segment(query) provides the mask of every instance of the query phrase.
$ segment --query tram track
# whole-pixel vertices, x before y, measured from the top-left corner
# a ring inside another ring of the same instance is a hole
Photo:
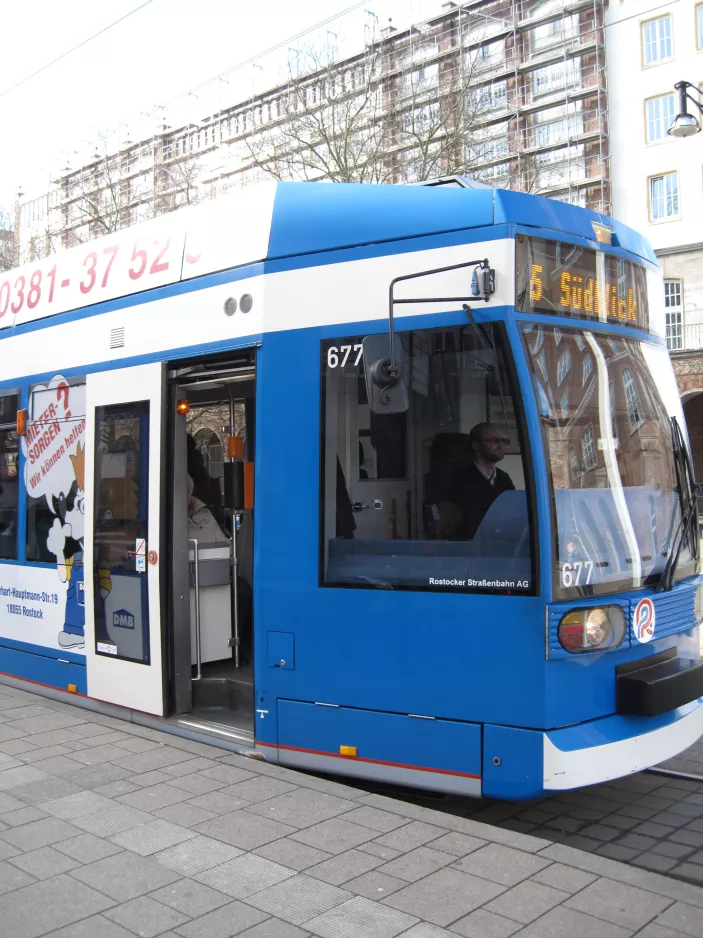
[[[678,771],[669,769],[663,769],[656,767],[644,770],[643,774],[651,774],[674,778],[689,780],[703,784],[703,775]]]

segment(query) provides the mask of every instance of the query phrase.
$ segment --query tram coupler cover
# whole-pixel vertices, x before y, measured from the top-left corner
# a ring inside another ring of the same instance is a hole
[[[652,663],[647,666],[648,659],[643,660],[641,668],[617,674],[616,680],[617,706],[617,714],[644,716],[651,717],[661,715],[693,701],[703,696],[703,662],[685,658],[673,657],[666,660]]]

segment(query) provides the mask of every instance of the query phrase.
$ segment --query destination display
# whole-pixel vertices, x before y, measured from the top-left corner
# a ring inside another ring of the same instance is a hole
[[[649,317],[645,268],[615,255],[568,243],[519,235],[516,241],[516,310],[521,312],[544,313],[616,324],[649,331]]]

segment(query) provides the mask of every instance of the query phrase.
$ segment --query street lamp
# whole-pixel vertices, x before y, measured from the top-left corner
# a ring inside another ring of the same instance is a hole
[[[679,112],[668,129],[666,134],[676,137],[682,138],[694,135],[701,130],[698,119],[688,112],[687,101],[691,101],[703,115],[703,105],[688,92],[688,88],[697,88],[693,84],[686,81],[679,81],[674,86],[679,95]]]

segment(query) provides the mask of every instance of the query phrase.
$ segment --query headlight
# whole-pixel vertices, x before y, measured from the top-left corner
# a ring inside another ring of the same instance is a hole
[[[560,643],[566,651],[576,654],[592,651],[600,651],[616,647],[622,643],[626,633],[625,616],[620,606],[607,606],[572,610],[563,616],[558,626],[557,635]],[[701,598],[703,604],[703,594]]]

